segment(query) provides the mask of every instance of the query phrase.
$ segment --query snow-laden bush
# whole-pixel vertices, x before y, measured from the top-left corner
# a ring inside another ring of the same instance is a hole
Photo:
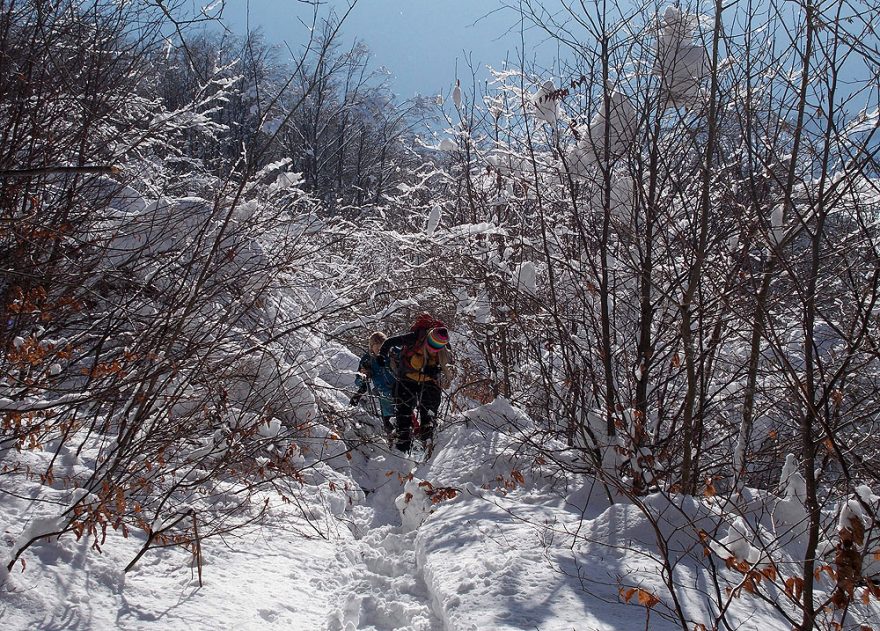
[[[341,218],[330,216],[303,190],[303,180],[284,159],[261,166],[213,155],[209,168],[193,154],[220,141],[231,129],[216,115],[240,95],[234,61],[216,64],[193,85],[176,84],[156,99],[157,72],[175,55],[161,34],[168,15],[137,3],[40,2],[0,9],[5,36],[0,53],[11,65],[41,69],[39,76],[0,74],[7,105],[0,114],[0,129],[22,131],[4,158],[2,213],[16,229],[0,231],[0,261],[13,273],[0,282],[4,319],[4,351],[0,359],[0,447],[5,483],[32,497],[30,522],[7,525],[15,544],[5,547],[3,565],[10,568],[37,540],[62,535],[89,539],[98,550],[108,529],[143,537],[143,548],[132,564],[153,546],[183,545],[197,553],[199,541],[259,519],[267,508],[254,498],[269,488],[291,499],[303,490],[308,471],[325,471],[306,483],[325,490],[334,515],[347,511],[354,489],[341,499],[323,461],[342,455],[347,449],[317,406],[321,389],[331,389],[317,377],[326,362],[318,332],[327,312],[350,300],[338,291],[352,286],[332,248],[352,230]],[[152,36],[134,36],[134,24],[153,24]],[[70,501],[57,503],[57,492],[81,489]],[[90,115],[82,118],[68,103],[81,102]],[[174,81],[170,71],[160,81]]]

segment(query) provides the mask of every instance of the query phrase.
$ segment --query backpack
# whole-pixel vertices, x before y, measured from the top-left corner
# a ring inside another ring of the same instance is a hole
[[[445,325],[441,320],[433,318],[429,313],[421,313],[416,319],[410,329],[411,332],[420,331],[423,335],[432,328],[445,327]]]
[[[398,346],[393,346],[388,353],[388,368],[392,376],[396,379],[399,374],[402,367],[401,356],[402,349]]]
[[[427,335],[429,328],[413,331],[419,333],[418,339],[411,345],[405,346],[400,349],[398,361],[404,372],[419,371],[422,367],[414,365],[414,358],[425,354],[425,346]]]
[[[409,331],[418,333],[418,337],[415,343],[401,348],[398,354],[397,364],[395,374],[410,377],[411,374],[426,376],[433,372],[425,369],[440,368],[440,357],[439,353],[426,352],[425,347],[427,334],[431,329],[441,327],[445,328],[445,324],[440,320],[434,318],[427,313],[423,313],[417,317]],[[423,377],[417,377],[415,381],[423,381]]]

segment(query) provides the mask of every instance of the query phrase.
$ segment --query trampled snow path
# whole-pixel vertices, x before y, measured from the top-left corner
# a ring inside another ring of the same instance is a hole
[[[444,627],[430,608],[431,597],[417,567],[414,545],[415,533],[402,533],[399,526],[385,525],[370,530],[361,538],[346,547],[343,553],[351,564],[340,578],[342,588],[333,601],[340,603],[340,610],[332,613],[327,627],[332,631],[377,630],[405,629],[416,631],[439,631]]]
[[[338,578],[339,585],[330,602],[338,603],[338,608],[330,613],[327,626],[330,631],[376,630],[441,631],[444,625],[431,608],[432,598],[418,565],[415,548],[416,531],[405,532],[394,500],[403,492],[400,470],[405,471],[412,463],[390,455],[369,460],[364,467],[362,483],[370,492],[364,504],[353,507],[349,526],[354,536],[353,540],[343,543],[337,555],[340,566],[344,568]],[[379,488],[369,489],[373,484]]]

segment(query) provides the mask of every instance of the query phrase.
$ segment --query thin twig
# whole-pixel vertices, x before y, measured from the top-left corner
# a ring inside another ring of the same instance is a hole
[[[117,174],[122,172],[121,167],[113,165],[108,165],[104,166],[52,166],[36,168],[5,170],[0,170],[0,178],[30,177],[54,174]]]

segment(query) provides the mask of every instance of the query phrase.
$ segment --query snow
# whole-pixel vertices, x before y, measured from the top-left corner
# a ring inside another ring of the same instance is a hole
[[[880,108],[876,108],[869,113],[864,111],[862,111],[848,127],[846,130],[848,134],[857,134],[871,131],[879,126],[880,126]]]
[[[778,525],[784,524],[792,527],[792,531],[797,537],[806,534],[807,517],[804,503],[806,498],[806,483],[805,479],[798,469],[798,464],[794,454],[788,454],[781,473],[779,487],[783,494],[783,499],[778,501],[773,511],[774,522]]]
[[[417,530],[427,518],[431,511],[432,503],[428,491],[430,487],[429,483],[414,476],[405,483],[402,494],[395,499],[395,506],[400,514],[403,532],[411,532]]]
[[[191,554],[177,549],[165,549],[149,554],[127,575],[121,571],[127,561],[120,546],[107,546],[101,555],[89,553],[90,541],[49,542],[40,546],[33,555],[42,568],[10,573],[11,585],[4,586],[4,627],[9,629],[44,628],[120,629],[181,628],[201,629],[232,628],[322,628],[324,614],[329,606],[329,595],[320,590],[319,581],[335,563],[334,546],[318,537],[305,539],[294,525],[293,516],[280,509],[271,524],[231,539],[229,546],[211,546],[204,550],[202,588],[191,566]],[[309,593],[309,598],[290,599],[286,593]]]
[[[677,107],[693,107],[701,95],[701,85],[709,71],[709,61],[706,49],[702,44],[693,41],[693,33],[699,21],[698,17],[683,14],[679,8],[670,5],[666,7],[662,18],[657,41],[657,57],[653,72],[661,77],[670,105]]]
[[[457,147],[456,143],[452,139],[448,138],[442,138],[438,146],[438,150],[446,152],[452,152],[456,151]]]
[[[442,210],[439,205],[432,206],[432,208],[428,217],[426,227],[426,235],[429,237],[433,236],[441,220]]]
[[[487,108],[487,110],[495,121],[498,121],[504,112],[504,102],[502,96],[494,96],[486,95],[484,98],[484,102]]]
[[[8,268],[26,282],[0,281],[9,299],[4,371],[0,376],[0,616],[10,629],[282,629],[381,630],[790,628],[804,613],[794,589],[818,535],[814,601],[824,617],[845,552],[859,552],[864,576],[880,575],[877,527],[880,498],[872,488],[870,438],[876,432],[873,303],[850,310],[846,297],[872,296],[872,270],[849,264],[870,259],[877,183],[846,166],[812,183],[808,159],[758,125],[751,139],[762,152],[757,171],[739,159],[737,117],[725,116],[719,139],[722,178],[710,193],[714,220],[697,293],[699,422],[691,488],[682,479],[682,404],[694,377],[681,366],[680,290],[693,259],[695,165],[704,154],[708,73],[708,19],[665,5],[660,16],[637,17],[616,28],[606,86],[564,72],[562,86],[518,68],[499,72],[481,103],[467,103],[457,80],[431,146],[414,138],[416,119],[440,123],[418,98],[407,111],[372,71],[354,85],[361,44],[341,59],[324,82],[274,93],[284,65],[265,73],[204,42],[210,74],[174,112],[160,102],[178,91],[176,43],[160,38],[170,70],[154,97],[108,93],[113,116],[98,115],[91,134],[76,133],[75,114],[22,134],[12,152],[26,167],[45,136],[63,149],[79,138],[80,159],[120,161],[112,176],[38,177],[9,188]],[[430,454],[394,452],[368,407],[347,406],[366,331],[402,331],[423,308],[450,323],[456,372]],[[816,424],[815,463],[800,452],[805,333],[798,317],[802,251],[778,248],[818,221],[807,201],[828,198],[830,237],[843,237],[853,257],[823,256],[811,350],[826,425]],[[730,46],[717,75],[723,94],[755,96],[761,121],[786,133],[799,34],[774,67],[743,74]],[[854,628],[880,618],[880,606],[861,583],[844,611],[831,611],[816,627],[838,617]],[[834,138],[850,157],[864,154],[859,136],[877,131],[878,111],[872,102]],[[762,187],[749,209],[736,206],[750,180],[771,181],[784,166],[800,180],[782,199],[777,186]],[[756,313],[744,292],[762,275],[775,284]],[[645,321],[636,286],[649,261],[651,318]],[[776,270],[747,260],[762,248],[776,249]],[[643,241],[646,194],[657,221],[653,240]],[[808,497],[805,466],[816,467],[817,497]],[[640,333],[648,334],[651,362],[634,352]],[[544,277],[554,281],[554,304],[541,301]],[[815,102],[830,103],[818,81]],[[304,120],[316,134],[297,134]]]
[[[491,308],[491,304],[488,297],[484,291],[474,297],[467,296],[467,292],[459,292],[458,301],[456,307],[457,313],[464,315],[473,317],[476,324],[486,324],[492,321]]]
[[[519,290],[531,296],[537,296],[537,268],[534,262],[529,261],[525,261],[518,265],[514,274],[514,280],[516,285]]]
[[[728,250],[732,253],[735,253],[739,248],[739,234],[733,234],[728,238],[727,245]]]
[[[771,213],[770,224],[770,230],[769,239],[771,244],[775,245],[779,245],[782,243],[784,236],[784,204],[778,204],[773,209]]]
[[[719,541],[711,544],[711,549],[723,559],[731,559],[738,562],[744,562],[750,565],[757,563],[762,557],[762,552],[751,544],[754,539],[754,535],[742,517],[737,517],[729,526],[727,535]]]
[[[628,98],[618,91],[613,90],[609,93],[607,109],[603,97],[601,107],[594,115],[588,126],[579,129],[580,139],[568,152],[567,163],[569,170],[575,175],[582,178],[588,177],[591,167],[600,164],[605,154],[606,130],[608,134],[608,155],[611,160],[625,153],[632,145],[638,125],[636,110]]]
[[[272,117],[274,118],[267,119],[263,122],[260,128],[263,133],[270,136],[274,135],[282,126],[285,121],[285,117]]]
[[[535,93],[531,98],[531,102],[534,116],[539,120],[554,126],[560,114],[557,99],[552,95],[556,90],[554,82],[548,79],[543,82]]]
[[[784,489],[784,496],[787,498],[796,498],[802,502],[806,499],[806,483],[803,475],[799,473],[797,460],[793,454],[789,453],[786,458],[780,477],[780,488]]]
[[[854,524],[863,529],[866,522],[868,521],[865,515],[861,505],[856,499],[848,499],[840,511],[839,524],[839,530],[847,529],[852,531]]]
[[[298,186],[303,180],[302,174],[297,172],[283,172],[278,175],[274,184],[278,188],[289,188]]]
[[[685,496],[650,495],[635,503],[587,477],[578,479],[541,459],[522,439],[534,429],[527,414],[500,397],[491,403],[450,418],[437,434],[437,449],[430,461],[389,452],[383,441],[366,442],[347,457],[317,463],[312,456],[298,456],[303,469],[302,500],[290,503],[269,492],[267,519],[225,537],[202,542],[202,587],[191,553],[176,547],[152,549],[126,574],[122,570],[142,543],[144,534],[109,532],[100,554],[88,549],[95,543],[89,535],[46,538],[25,552],[2,586],[7,628],[219,629],[224,628],[439,631],[443,629],[628,629],[644,627],[647,609],[623,598],[628,589],[658,598],[650,619],[650,629],[679,629],[669,616],[672,603],[656,544],[655,525],[663,536],[676,569],[677,597],[695,624],[711,620],[702,592],[687,586],[708,580],[697,532],[720,533],[708,546],[722,559],[766,569],[772,561],[759,527],[745,514],[726,522],[716,514],[719,504]],[[65,493],[61,506],[23,520],[26,502],[6,495],[0,503],[0,522],[5,538],[17,542],[59,530],[63,508],[90,499],[85,488]],[[745,597],[731,601],[730,620],[747,628],[777,628],[781,622],[767,603]],[[791,457],[779,483],[789,497],[798,497],[797,465]],[[274,420],[259,420],[259,434],[274,437],[286,430]],[[864,514],[854,499],[841,510],[841,524]],[[876,500],[868,487],[858,490],[859,497]],[[555,446],[561,462],[567,460],[565,445]],[[737,569],[726,569],[734,582]]]

